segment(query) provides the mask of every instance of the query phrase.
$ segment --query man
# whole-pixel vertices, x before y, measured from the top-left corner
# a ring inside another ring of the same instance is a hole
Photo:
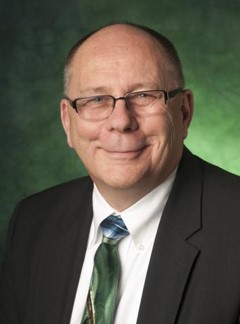
[[[109,215],[121,215],[129,234],[120,241],[117,246],[121,268],[113,320],[96,320],[96,323],[137,324],[155,323],[172,324],[239,324],[240,298],[240,178],[211,165],[192,155],[183,145],[193,113],[193,96],[191,90],[184,90],[184,81],[178,56],[173,46],[166,38],[147,28],[128,24],[112,24],[85,37],[70,51],[65,68],[65,96],[61,103],[61,116],[69,147],[74,149],[86,167],[90,176],[61,185],[30,197],[19,204],[13,216],[9,231],[6,257],[1,278],[0,323],[23,324],[83,323],[90,305],[94,308],[94,298],[89,301],[96,263],[96,257],[102,237],[100,226]],[[84,323],[95,323],[90,319]]]

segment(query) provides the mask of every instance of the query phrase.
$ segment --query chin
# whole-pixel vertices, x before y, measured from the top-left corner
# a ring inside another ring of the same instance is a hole
[[[113,188],[114,189],[123,189],[121,190],[127,189],[131,189],[137,186],[138,185],[138,181],[134,179],[129,179],[129,178],[127,179],[113,179],[106,181],[105,180],[105,184],[109,187]]]
[[[93,181],[97,184],[114,189],[123,189],[121,190],[127,189],[131,189],[137,187],[142,181],[143,176],[140,174],[134,174],[133,172],[129,173],[128,172],[120,171],[118,173],[114,172],[111,172],[111,170],[108,171],[108,176],[106,177],[92,177]]]

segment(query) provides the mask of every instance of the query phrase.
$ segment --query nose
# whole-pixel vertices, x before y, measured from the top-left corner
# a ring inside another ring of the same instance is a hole
[[[135,130],[138,128],[138,124],[136,119],[127,105],[127,102],[125,97],[120,97],[115,99],[112,112],[108,119],[108,129],[111,130],[116,130],[120,132],[130,132]]]
[[[117,97],[119,98],[112,97],[113,99],[113,108],[114,110],[117,101],[120,100],[124,100],[127,107],[128,109],[128,102],[126,97]]]

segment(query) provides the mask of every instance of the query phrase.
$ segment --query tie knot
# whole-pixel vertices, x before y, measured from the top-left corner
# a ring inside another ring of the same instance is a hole
[[[102,230],[103,236],[103,241],[106,243],[111,243],[107,240],[106,242],[105,238],[112,240],[116,242],[117,242],[125,237],[129,234],[128,230],[124,222],[121,217],[122,216],[117,216],[111,215],[105,219],[100,225]]]

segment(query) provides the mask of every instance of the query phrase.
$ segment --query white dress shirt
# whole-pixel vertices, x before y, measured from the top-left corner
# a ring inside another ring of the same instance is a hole
[[[121,275],[119,287],[118,302],[114,324],[121,324],[123,323],[132,324],[136,323],[145,280],[151,254],[158,226],[176,174],[176,169],[165,181],[144,197],[133,205],[120,213],[112,208],[104,199],[99,192],[96,186],[94,186],[93,195],[93,219],[89,234],[88,244],[78,286],[75,298],[70,324],[80,324],[84,312],[86,300],[88,293],[96,250],[101,242],[102,237],[100,223],[111,214],[120,214],[129,231],[130,234],[119,242],[118,248],[121,265]]]

